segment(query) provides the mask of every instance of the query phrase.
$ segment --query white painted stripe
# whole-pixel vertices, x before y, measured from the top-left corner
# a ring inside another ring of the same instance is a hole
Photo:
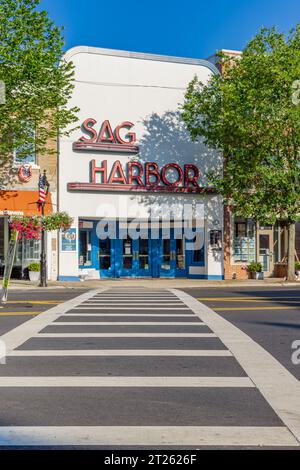
[[[162,314],[152,313],[154,314],[148,313],[144,314],[140,313],[111,313],[107,314],[103,313],[69,313],[65,316],[68,317],[83,317],[81,316],[88,317],[120,317],[124,318],[129,317],[144,317],[148,318],[151,317],[182,318],[189,318],[191,317],[195,318],[195,314]]]
[[[132,298],[125,297],[127,298],[121,297],[101,297],[103,296],[95,298],[90,299],[90,301],[98,302],[102,301],[106,301],[110,302],[111,301],[120,302],[124,301],[125,302],[142,302],[146,301],[153,302],[170,302],[181,303],[181,301],[180,301],[174,297],[165,298],[144,297],[140,298],[136,297]]]
[[[174,296],[153,296],[155,295],[147,296],[129,296],[109,295],[101,295],[97,296],[94,296],[93,299],[96,300],[106,299],[111,300],[125,300],[129,301],[136,300],[146,300],[144,299],[151,300],[169,300],[180,301]]]
[[[104,350],[15,350],[10,352],[7,356],[24,357],[32,357],[61,356],[65,357],[70,356],[122,356],[174,356],[182,357],[183,356],[192,357],[232,357],[231,351],[225,350],[166,350],[153,349],[147,350],[129,349],[119,349],[115,350],[109,349]]]
[[[104,299],[112,299],[112,300],[116,299],[120,300],[124,299],[129,301],[132,300],[142,300],[146,299],[153,300],[170,300],[179,301],[179,300],[176,296],[172,295],[168,296],[164,295],[165,296],[153,296],[155,295],[147,296],[126,296],[112,295],[100,294],[102,295],[97,295],[92,298],[97,300]]]
[[[81,304],[83,308],[88,308],[92,306],[99,306],[104,307],[108,306],[110,307],[115,306],[119,307],[125,304],[124,303],[123,301],[119,302],[111,302],[109,303],[105,301],[103,301],[101,302],[93,303],[95,302]],[[165,304],[159,303],[153,303],[146,301],[147,305],[156,306],[163,306],[163,308],[166,306],[180,307],[184,307],[184,304],[180,302],[181,303],[172,303],[174,302],[168,303],[163,303]],[[143,305],[144,304],[139,301],[138,302],[126,304],[126,305],[129,309],[132,305],[136,306],[139,306],[139,309],[143,309]]]
[[[101,306],[95,307],[85,306],[83,307],[81,306],[73,308],[76,310],[142,310],[140,311],[149,310],[153,311],[158,310],[169,310],[184,311],[188,311],[191,309],[184,307],[179,307],[177,306],[176,308],[172,307],[163,307],[165,306],[157,307],[142,307],[144,306],[136,307],[129,306],[125,307],[121,307],[117,306],[113,307],[109,306],[109,307],[105,306],[105,307]]]
[[[189,308],[217,334],[222,342],[226,345],[260,391],[267,401],[284,423],[298,440],[300,443],[300,382],[281,364],[268,352],[250,337],[211,309],[186,293],[172,288],[171,292],[175,293]]]
[[[163,387],[194,387],[214,387],[251,388],[255,386],[248,377],[166,377],[150,376],[144,377],[136,376],[138,377],[131,376],[127,377],[119,376],[115,377],[75,376],[45,376],[40,377],[32,376],[27,376],[23,377],[0,377],[0,388],[3,387]]]
[[[212,333],[39,333],[35,335],[34,334],[33,338],[91,338],[125,337],[133,337],[137,338],[142,337],[168,337],[181,338],[185,337],[190,338],[213,338],[217,336]]]
[[[59,317],[66,312],[72,309],[81,303],[95,295],[95,292],[99,292],[99,290],[92,290],[47,310],[15,328],[7,333],[1,336],[0,339],[6,346],[6,354],[4,350],[0,355],[0,358],[6,355],[9,355],[10,351],[16,348],[25,342]]]
[[[113,326],[166,326],[164,325],[171,326],[201,326],[206,325],[202,322],[146,322],[95,322],[79,322],[73,321],[71,322],[56,322],[50,325],[53,326],[86,326],[90,325]]]
[[[198,426],[58,426],[52,427],[44,426],[4,427],[0,428],[0,446],[7,446],[93,446],[183,446],[187,445],[198,446],[279,446],[283,447],[298,446],[299,444],[291,433],[284,427],[267,427],[219,426],[215,427],[207,426],[202,427]]]
[[[106,291],[105,293],[101,294],[95,294],[95,297],[109,296],[112,297],[133,297],[131,298],[140,297],[169,297],[167,298],[176,297],[174,294],[169,293],[166,291],[159,292],[153,293],[149,292],[137,293],[131,293],[121,292],[115,293],[117,292]]]

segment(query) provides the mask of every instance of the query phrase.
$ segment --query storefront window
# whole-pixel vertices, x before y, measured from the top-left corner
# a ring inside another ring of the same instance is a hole
[[[201,247],[201,238],[200,234],[197,234],[195,240],[194,238],[195,247],[192,254],[192,260],[193,264],[203,265],[204,263],[204,245],[203,243]]]
[[[30,164],[35,164],[36,162],[36,153],[34,141],[35,137],[35,131],[33,125],[29,123],[25,123],[24,126],[27,126],[30,137],[31,137],[32,141],[23,145],[21,145],[15,149],[14,158],[14,160],[17,165]]]
[[[111,240],[108,238],[103,240],[101,238],[100,241],[99,245],[100,251],[100,269],[108,270],[111,266]]]
[[[92,265],[92,261],[91,256],[92,256],[91,237],[91,231],[87,230],[81,230],[80,233],[80,248],[79,259],[79,263],[81,266],[85,266],[87,267]]]
[[[255,260],[255,224],[253,220],[247,219],[235,218],[234,225],[234,262],[250,262]]]
[[[139,242],[139,268],[142,269],[149,269],[149,240],[147,239],[140,239]]]
[[[132,269],[133,261],[132,243],[132,239],[128,237],[127,238],[123,240],[123,268],[126,269]]]
[[[40,240],[31,240],[23,239],[18,242],[16,252],[13,270],[12,273],[12,277],[17,278],[21,278],[25,275],[24,271],[30,263],[34,262],[38,262],[40,259]]]

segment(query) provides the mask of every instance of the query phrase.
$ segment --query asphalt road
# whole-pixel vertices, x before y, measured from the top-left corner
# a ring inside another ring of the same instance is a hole
[[[0,304],[0,336],[44,311],[59,304],[75,297],[86,291],[88,289],[48,289],[40,288],[42,289],[26,290],[10,290],[8,296],[8,301],[4,304]]]
[[[300,381],[300,365],[293,364],[291,357],[293,352],[292,345],[294,341],[300,340],[300,288],[283,288],[264,287],[260,288],[242,288],[234,289],[230,288],[190,289],[184,290],[211,308],[224,318],[234,324],[267,350],[296,377]]]
[[[254,356],[245,360],[246,368],[242,367],[223,339],[232,335],[229,326],[219,324],[219,319],[226,318],[244,331],[267,350],[273,348],[272,354],[290,371],[295,367],[290,364],[291,342],[297,338],[297,328],[275,325],[283,322],[298,326],[298,304],[291,303],[291,298],[299,291],[275,290],[266,289],[254,292],[249,289],[235,291],[222,289],[188,290],[192,297],[179,290],[176,294],[163,289],[131,288],[112,288],[102,293],[80,290],[61,290],[12,292],[9,299],[12,303],[7,304],[0,314],[0,327],[8,352],[6,363],[0,366],[0,448],[46,448],[103,448],[107,449],[136,448],[300,448],[293,433],[276,408],[291,408],[296,415],[299,404],[291,387],[287,397],[280,395],[280,403],[271,403],[276,392],[273,385],[266,395],[264,377],[258,387],[245,370],[255,362]],[[203,305],[195,298],[217,310],[218,316],[213,320],[203,310]],[[273,295],[265,302],[254,302],[254,297]],[[266,378],[274,379],[274,369],[266,370]],[[255,343],[250,341],[244,346],[255,352]],[[248,302],[261,310],[249,310]],[[283,388],[285,378],[283,373],[282,382],[277,386]],[[269,359],[263,351],[261,360]],[[276,296],[288,296],[283,301]],[[258,362],[258,376],[262,375]],[[297,366],[292,373],[297,376]],[[236,345],[241,341],[237,335]],[[277,345],[272,344],[275,336]]]

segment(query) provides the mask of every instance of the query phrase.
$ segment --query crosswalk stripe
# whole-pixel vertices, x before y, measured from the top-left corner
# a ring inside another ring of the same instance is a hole
[[[81,304],[85,308],[95,306],[100,306],[102,307],[107,306],[112,307],[110,306],[115,306],[119,307],[125,304],[124,303],[123,301],[110,303],[103,301],[102,302],[92,303],[92,302]],[[167,306],[171,306],[176,307],[184,306],[184,304],[180,302],[174,303],[175,302],[161,304],[163,303],[152,303],[147,301],[147,305],[155,306],[159,306],[163,305],[163,307]],[[138,308],[143,308],[143,304],[142,306],[140,302],[130,302],[129,306],[128,307],[132,305],[137,305],[141,306]]]
[[[177,299],[176,296],[172,295],[158,295],[160,296],[154,295],[145,295],[141,296],[131,295],[106,295],[102,294],[104,295],[97,295],[92,298],[95,299],[125,299],[129,300],[150,299],[157,299],[155,300],[162,299],[168,300],[171,299]]]
[[[124,318],[129,317],[164,317],[169,318],[171,317],[176,318],[181,317],[179,318],[184,318],[191,317],[195,318],[195,314],[169,314],[145,313],[147,314],[139,313],[107,313],[109,314],[103,313],[67,313],[67,317],[83,317],[81,316],[88,317],[120,317]]]
[[[139,326],[194,326],[202,326],[206,325],[202,322],[145,322],[90,322],[78,322],[74,321],[70,322],[60,322],[56,322],[50,326],[86,326],[90,325],[113,326],[134,326],[132,325]]]
[[[181,338],[185,337],[190,338],[214,338],[217,336],[212,333],[39,333],[32,337],[35,338],[92,338],[125,337],[133,337],[137,338],[142,337],[162,337],[170,338],[168,337]]]
[[[147,377],[133,376],[126,377],[120,376],[115,377],[83,376],[45,376],[39,377],[33,376],[10,377],[1,377],[0,384],[0,388],[7,387],[163,387],[187,387],[204,387],[209,388],[216,387],[229,388],[227,387],[238,388],[254,388],[255,386],[251,380],[247,377],[177,377],[173,377],[145,376]]]
[[[0,446],[67,446],[72,445],[116,446],[183,446],[187,445],[196,446],[276,446],[286,447],[295,446],[299,447],[299,443],[286,427],[238,426],[50,426],[19,426],[15,427],[1,426],[0,431]]]
[[[93,306],[78,306],[73,309],[78,310],[148,310],[146,311],[151,310],[149,311],[156,310],[168,310],[185,311],[189,311],[189,308],[185,307],[180,307],[176,306],[176,308],[172,307],[167,307],[163,306],[157,307],[146,307],[142,306],[136,307],[128,306],[124,307],[114,306],[115,307],[107,306],[101,306],[103,305],[95,307]]]
[[[221,350],[187,350],[149,349],[151,350],[143,349],[120,349],[112,350],[114,349],[94,350],[81,350],[77,349],[75,350],[15,350],[8,352],[7,356],[20,357],[28,357],[65,356],[63,357],[72,356],[115,356],[162,356],[184,356],[193,357],[197,356],[202,357],[233,357],[230,351],[225,349]]]

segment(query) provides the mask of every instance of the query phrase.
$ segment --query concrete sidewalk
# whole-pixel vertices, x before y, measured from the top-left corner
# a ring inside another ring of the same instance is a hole
[[[217,281],[193,279],[161,279],[127,279],[121,278],[123,279],[114,279],[92,280],[70,282],[50,281],[48,283],[48,289],[66,288],[69,289],[76,288],[91,289],[115,287],[136,287],[161,288],[180,288],[184,289],[188,288],[229,287],[229,288],[236,287],[279,287],[300,286],[300,281],[290,282],[285,281],[279,278],[271,278],[263,280],[229,280]],[[9,288],[13,290],[22,289],[26,290],[31,289],[40,289],[37,284],[29,281],[16,280],[12,280]]]

